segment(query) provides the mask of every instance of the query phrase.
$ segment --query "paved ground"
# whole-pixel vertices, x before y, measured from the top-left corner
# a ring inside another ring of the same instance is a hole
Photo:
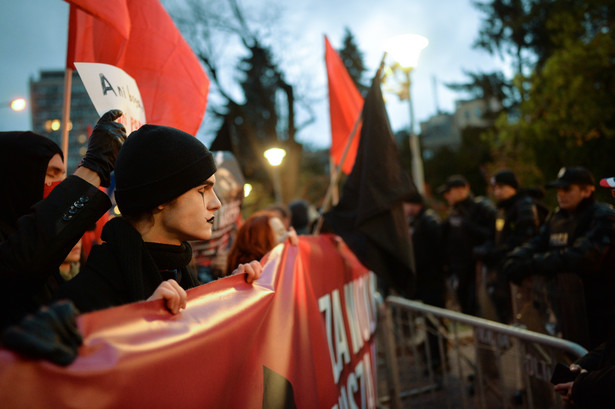
[[[485,394],[474,393],[478,387],[478,380],[473,375],[477,372],[475,366],[475,348],[471,336],[462,336],[458,352],[449,348],[448,355],[448,370],[443,374],[433,374],[431,379],[424,364],[415,359],[410,348],[403,348],[397,347],[396,356],[396,363],[398,367],[403,408],[411,408],[438,409],[449,408],[453,409],[462,408],[474,409],[481,408],[524,408],[525,405],[514,401],[515,371],[507,362],[506,374],[510,377],[504,381],[511,387],[505,391],[503,397],[502,384],[497,375],[484,376],[483,384],[485,389]],[[378,337],[377,341],[378,361],[378,390],[381,408],[391,408],[390,402],[386,398],[389,394],[388,388],[387,369],[382,340]],[[490,362],[490,355],[484,360]]]

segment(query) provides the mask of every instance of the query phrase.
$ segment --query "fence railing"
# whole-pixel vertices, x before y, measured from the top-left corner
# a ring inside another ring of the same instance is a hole
[[[562,339],[526,330],[515,326],[507,325],[390,295],[381,309],[379,351],[383,352],[386,378],[380,380],[379,407],[399,408],[519,408],[536,409],[565,407],[562,400],[553,390],[550,380],[552,370],[558,362],[570,363],[587,352],[582,346]]]

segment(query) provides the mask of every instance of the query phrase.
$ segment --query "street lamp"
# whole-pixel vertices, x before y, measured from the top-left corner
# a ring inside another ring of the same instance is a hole
[[[387,40],[385,47],[386,51],[397,63],[391,68],[401,70],[405,77],[401,84],[405,88],[403,94],[400,94],[400,99],[408,99],[409,103],[410,117],[410,146],[412,157],[412,168],[414,181],[419,193],[425,194],[424,172],[420,146],[418,136],[415,132],[415,119],[414,115],[413,102],[410,91],[411,84],[410,75],[411,71],[417,66],[419,56],[421,52],[428,44],[427,38],[416,34],[407,34],[394,37]]]
[[[18,112],[23,111],[26,107],[26,100],[23,98],[15,98],[10,102],[10,106],[12,110]]]
[[[246,198],[249,196],[253,189],[253,186],[249,183],[245,183],[244,186],[244,198]]]
[[[286,154],[286,150],[279,148],[270,148],[263,153],[265,157],[269,163],[274,169],[273,170],[274,190],[277,203],[283,203],[282,196],[281,181],[279,171],[279,165],[281,165],[282,161]]]
[[[20,97],[0,104],[3,107],[7,107],[16,112],[20,112],[24,110],[26,107],[26,99]]]

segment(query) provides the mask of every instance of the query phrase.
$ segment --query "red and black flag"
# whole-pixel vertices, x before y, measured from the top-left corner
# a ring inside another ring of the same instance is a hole
[[[403,168],[390,126],[380,87],[380,75],[376,74],[363,107],[363,124],[355,163],[344,185],[340,201],[333,209],[325,214],[325,219],[329,227],[343,239],[361,262],[383,280],[383,284],[408,298],[414,291],[414,259],[408,225],[403,212],[403,198],[417,190],[407,171]]]

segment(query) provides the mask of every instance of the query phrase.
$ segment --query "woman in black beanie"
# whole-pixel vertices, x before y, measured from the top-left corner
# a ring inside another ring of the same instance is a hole
[[[186,290],[200,284],[195,273],[187,268],[193,253],[187,240],[206,240],[211,237],[214,214],[221,205],[214,191],[216,165],[212,155],[203,144],[194,137],[182,131],[169,127],[154,125],[145,125],[128,136],[115,162],[116,200],[123,217],[110,220],[105,226],[102,233],[103,244],[93,249],[83,270],[73,279],[58,290],[55,297],[71,299],[81,312],[85,312],[138,301],[164,298],[168,310],[175,314],[186,305]],[[246,281],[250,283],[260,276],[262,268],[256,260],[237,267],[233,274],[246,273]]]

